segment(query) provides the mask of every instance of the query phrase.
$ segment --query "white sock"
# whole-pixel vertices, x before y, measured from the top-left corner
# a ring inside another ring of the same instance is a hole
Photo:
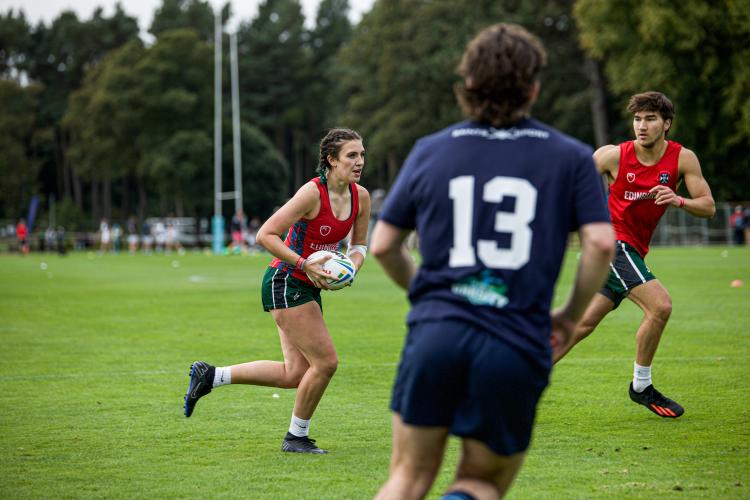
[[[297,437],[306,437],[308,436],[310,420],[301,419],[293,415],[290,422],[289,433],[290,433]]]
[[[652,384],[651,371],[651,366],[641,366],[634,362],[634,369],[633,388],[635,392],[641,392],[647,387]]]
[[[213,387],[216,387],[224,385],[231,384],[231,367],[215,367],[215,374],[213,382]]]

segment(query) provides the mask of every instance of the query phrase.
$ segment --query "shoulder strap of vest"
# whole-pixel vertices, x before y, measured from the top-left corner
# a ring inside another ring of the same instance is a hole
[[[330,201],[328,194],[327,185],[320,181],[322,180],[318,177],[312,179],[312,182],[314,182],[318,189],[321,203],[319,214],[329,213],[331,212]]]

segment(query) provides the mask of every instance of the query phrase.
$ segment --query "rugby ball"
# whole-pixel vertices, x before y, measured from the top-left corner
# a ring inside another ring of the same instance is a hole
[[[307,260],[311,262],[316,261],[328,255],[332,257],[323,264],[323,269],[330,272],[330,277],[327,278],[328,286],[333,290],[338,290],[352,283],[356,273],[354,263],[345,255],[339,252],[335,251],[320,250],[315,252],[307,257]]]

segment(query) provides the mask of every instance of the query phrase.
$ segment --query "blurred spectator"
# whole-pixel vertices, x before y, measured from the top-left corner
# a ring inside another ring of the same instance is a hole
[[[154,238],[152,233],[152,229],[150,225],[147,221],[144,221],[141,228],[142,240],[142,246],[144,253],[149,254],[151,253],[154,241]]]
[[[253,252],[260,251],[261,249],[257,242],[256,238],[259,227],[260,229],[261,222],[258,217],[254,217],[250,219],[248,224],[246,234],[245,241],[250,251]]]
[[[737,245],[744,245],[746,241],[745,234],[745,229],[748,221],[745,218],[745,214],[742,205],[737,205],[734,210],[729,219],[730,226],[733,231],[734,243]]]
[[[19,246],[19,250],[22,255],[25,255],[29,253],[28,232],[25,219],[24,218],[20,218],[15,230],[16,237],[18,241]]]
[[[66,254],[65,241],[65,230],[63,226],[58,226],[55,233],[56,237],[56,245],[58,254],[62,256]]]
[[[155,249],[157,253],[163,252],[166,246],[167,234],[166,227],[160,219],[153,227],[153,234],[155,242]]]
[[[750,207],[744,209],[743,219],[744,233],[744,240],[745,244],[750,244]]]
[[[246,232],[246,220],[243,212],[241,209],[236,211],[232,218],[230,223],[231,243],[229,250],[230,252],[235,253],[245,252],[247,249],[245,244]]]
[[[89,246],[90,243],[88,233],[84,232],[79,232],[74,236],[75,242],[75,250],[86,250]]]
[[[112,235],[112,240],[114,253],[119,253],[121,248],[122,238],[122,228],[118,222],[113,223],[111,231]]]
[[[46,230],[44,235],[45,249],[48,251],[55,251],[57,243],[57,236],[56,231],[53,227],[49,226]]]
[[[183,250],[181,244],[179,240],[179,233],[176,225],[172,219],[168,219],[166,226],[166,248],[167,252],[177,251],[182,254]]]
[[[100,250],[100,255],[111,250],[111,242],[112,236],[109,224],[106,218],[102,217],[99,228]]]
[[[135,254],[137,250],[138,246],[138,236],[137,223],[135,217],[131,215],[128,219],[126,225],[128,248],[129,254]]]

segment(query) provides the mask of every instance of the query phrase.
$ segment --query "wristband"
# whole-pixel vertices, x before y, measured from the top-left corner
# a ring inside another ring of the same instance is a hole
[[[350,258],[353,253],[359,253],[364,257],[362,258],[366,258],[367,252],[367,246],[363,245],[351,245],[348,250],[347,254]]]
[[[304,257],[300,256],[297,260],[295,266],[297,268],[303,271],[304,271],[303,267],[306,261],[306,260]]]
[[[679,208],[683,208],[685,203],[685,202],[684,198],[680,196],[679,199]]]

